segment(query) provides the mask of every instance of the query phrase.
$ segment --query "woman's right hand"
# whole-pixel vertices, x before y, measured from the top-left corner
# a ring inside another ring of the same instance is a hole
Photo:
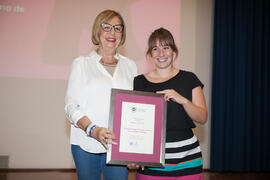
[[[96,127],[92,132],[91,136],[100,142],[107,150],[109,149],[108,144],[118,144],[112,140],[116,138],[115,137],[114,132],[106,128],[100,127]]]
[[[140,168],[140,166],[142,170],[144,170],[144,166],[141,166],[137,164],[133,163],[132,164],[128,164],[127,167],[128,169],[132,170],[136,170]]]

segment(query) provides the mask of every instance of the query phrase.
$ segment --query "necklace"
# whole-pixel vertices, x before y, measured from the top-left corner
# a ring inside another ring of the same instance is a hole
[[[117,61],[113,63],[108,63],[104,62],[101,58],[100,63],[104,66],[115,67],[117,65],[118,61]]]

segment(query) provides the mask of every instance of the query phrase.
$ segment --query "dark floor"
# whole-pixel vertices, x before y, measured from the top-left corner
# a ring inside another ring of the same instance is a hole
[[[76,174],[75,170],[1,170],[0,168],[0,180],[77,180]],[[262,173],[220,173],[208,171],[204,171],[204,176],[205,180],[270,180],[270,172]],[[134,180],[134,172],[130,172],[129,175],[129,180]]]

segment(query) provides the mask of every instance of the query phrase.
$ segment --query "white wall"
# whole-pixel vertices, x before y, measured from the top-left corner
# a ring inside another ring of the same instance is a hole
[[[212,38],[213,30],[212,32],[213,16],[213,0],[182,0],[181,18],[180,51],[180,67],[190,70],[196,73],[196,74],[203,83],[205,85],[203,90],[204,92],[208,109],[208,122],[203,126],[198,124],[194,131],[200,141],[203,154],[204,162],[204,169],[210,168],[210,131],[211,109],[211,85],[212,63]]]

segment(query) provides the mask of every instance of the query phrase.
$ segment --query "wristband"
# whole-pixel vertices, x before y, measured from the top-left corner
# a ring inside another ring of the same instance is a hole
[[[91,137],[92,137],[91,132],[92,134],[92,131],[98,126],[94,125],[90,128],[89,135]]]
[[[86,130],[86,134],[90,137],[92,137],[91,134],[93,130],[97,127],[95,124],[91,123],[92,124],[89,124]]]

